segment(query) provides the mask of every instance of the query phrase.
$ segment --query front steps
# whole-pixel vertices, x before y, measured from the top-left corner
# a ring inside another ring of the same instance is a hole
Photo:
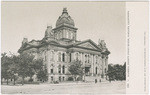
[[[106,82],[107,81],[106,78],[101,78],[101,76],[85,76],[85,82],[95,82],[96,79],[97,81],[98,82]]]

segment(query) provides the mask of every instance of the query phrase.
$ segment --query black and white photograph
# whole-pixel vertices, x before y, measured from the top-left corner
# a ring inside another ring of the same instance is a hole
[[[28,1],[20,2],[3,1],[1,4],[1,93],[4,94],[126,94],[126,26],[126,6],[125,2],[104,2],[96,1],[90,2],[86,1],[82,2],[72,1],[74,2],[62,1],[61,2],[55,1],[37,2],[39,1],[32,2]]]

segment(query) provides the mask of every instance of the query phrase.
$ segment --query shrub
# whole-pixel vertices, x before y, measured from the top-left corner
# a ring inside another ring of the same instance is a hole
[[[73,79],[74,78],[70,77],[69,76],[68,81],[73,81]]]

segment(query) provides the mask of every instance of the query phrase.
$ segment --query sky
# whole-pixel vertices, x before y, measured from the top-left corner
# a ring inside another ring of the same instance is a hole
[[[111,53],[109,56],[109,58],[108,62],[114,64],[124,64],[125,60],[126,48],[126,42],[125,23],[126,25],[125,18],[125,3],[123,2],[2,2],[2,8],[1,6],[2,11],[1,16],[2,23],[1,24],[1,50],[2,54],[4,52],[9,53],[7,52],[17,53],[18,49],[22,46],[21,45],[23,38],[28,38],[28,41],[31,41],[33,39],[37,40],[41,40],[44,36],[44,35],[47,25],[52,25],[53,28],[55,28],[55,25],[58,18],[61,14],[64,7],[66,7],[70,16],[71,16],[75,23],[75,27],[79,28],[78,29],[77,34],[77,39],[82,41],[83,40],[90,39],[94,41],[97,45],[99,39],[104,40],[108,49]]]

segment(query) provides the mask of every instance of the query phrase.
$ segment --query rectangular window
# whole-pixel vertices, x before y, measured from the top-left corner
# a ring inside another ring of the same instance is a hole
[[[63,82],[65,79],[65,77],[63,77]]]
[[[53,74],[53,69],[51,69],[51,74]]]
[[[97,63],[98,57],[96,55],[96,65]]]
[[[63,66],[62,69],[62,73],[65,74],[65,66]]]
[[[59,68],[58,73],[61,74],[61,68]]]
[[[61,75],[59,78],[59,81],[61,81]]]
[[[65,62],[65,53],[63,53],[62,56],[62,61]]]
[[[53,81],[53,75],[51,78],[51,81]]]
[[[70,54],[70,63],[71,61],[71,52]]]

